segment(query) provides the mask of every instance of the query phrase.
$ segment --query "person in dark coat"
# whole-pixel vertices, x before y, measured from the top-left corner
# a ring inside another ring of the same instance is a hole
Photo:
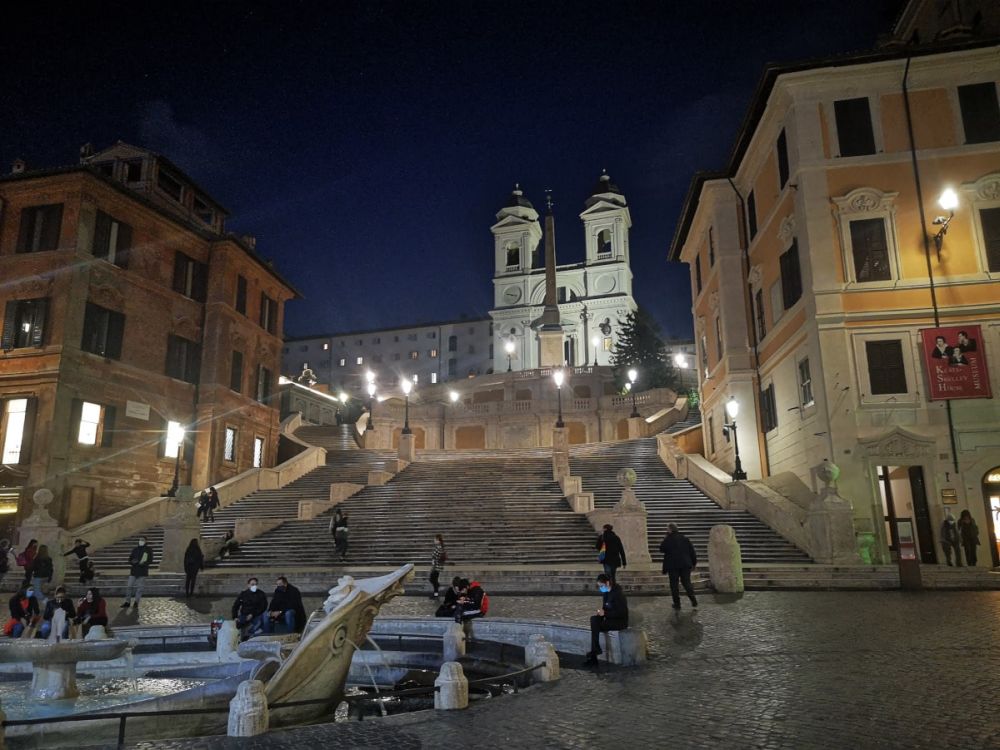
[[[143,585],[154,559],[153,550],[147,543],[145,536],[140,536],[136,547],[132,549],[129,556],[130,574],[127,580],[126,593],[121,609],[127,609],[131,605],[137,612],[142,595]]]
[[[38,543],[36,539],[30,539],[24,550],[15,557],[17,565],[21,566],[24,571],[24,576],[23,580],[24,586],[31,582],[31,567],[38,550]]]
[[[186,576],[185,587],[185,595],[189,598],[194,594],[197,576],[200,571],[204,569],[204,555],[200,547],[198,539],[193,538],[186,549],[184,559],[184,568]]]
[[[663,573],[669,576],[671,594],[673,601],[673,608],[678,611],[681,607],[678,582],[682,583],[685,591],[690,600],[692,607],[697,608],[698,604],[691,582],[691,572],[698,562],[695,550],[689,539],[680,532],[676,524],[670,523],[668,527],[668,533],[660,545],[659,549],[664,555],[662,569]]]
[[[595,547],[599,552],[599,560],[603,565],[604,571],[610,578],[612,583],[616,583],[616,572],[619,567],[625,567],[627,563],[624,547],[620,537],[614,532],[612,524],[604,524],[602,533],[598,535]]]
[[[940,531],[941,543],[946,559],[947,565],[952,567],[952,552],[954,552],[955,559],[955,563],[958,567],[962,567],[961,552],[961,542],[959,529],[956,520],[952,514],[950,509],[946,509],[946,514],[942,523]]]
[[[458,576],[453,578],[451,586],[446,590],[443,603],[437,609],[435,613],[435,617],[454,617],[458,603],[458,599],[461,591],[462,578]]]
[[[334,554],[341,562],[346,561],[348,551],[349,537],[348,515],[338,508],[335,513],[330,525],[329,530],[334,539]]]
[[[454,618],[456,622],[463,623],[472,619],[481,618],[487,615],[489,602],[486,592],[478,581],[471,581],[463,578],[460,582]]]
[[[57,586],[54,595],[46,604],[41,625],[39,631],[39,637],[46,639],[51,634],[52,622],[56,609],[62,609],[66,614],[63,630],[59,637],[68,638],[70,624],[76,616],[76,610],[70,598],[66,594],[64,586]]]
[[[215,510],[221,507],[221,502],[217,490],[213,487],[209,487],[207,491],[208,499],[204,520],[214,522],[215,518],[214,517]]]
[[[287,633],[301,632],[305,624],[305,612],[301,594],[298,588],[288,582],[286,577],[282,576],[277,579],[277,584],[267,614],[263,619],[263,632],[271,634],[277,624],[284,624]]]
[[[977,565],[977,552],[976,547],[980,544],[978,527],[969,510],[966,509],[961,511],[957,524],[962,546],[965,552],[966,562],[968,566],[973,567]]]
[[[51,583],[54,573],[54,566],[47,545],[40,545],[37,550],[37,553],[32,562],[30,571],[31,584],[35,591],[36,596],[39,602],[40,606],[44,606],[47,601],[44,589],[47,584]]]
[[[597,664],[599,656],[602,652],[600,645],[600,634],[604,632],[628,629],[628,609],[627,598],[619,585],[612,582],[611,578],[606,574],[600,574],[597,578],[599,589],[602,595],[602,606],[595,615],[590,618],[591,636],[591,649],[587,656],[585,663],[589,665]]]
[[[95,575],[93,565],[88,554],[88,549],[90,544],[82,539],[76,539],[73,546],[69,551],[64,553],[64,557],[74,554],[78,557],[79,579],[81,584],[85,584],[92,580]]]
[[[250,577],[248,581],[248,586],[237,597],[232,608],[232,617],[236,624],[241,629],[243,641],[262,629],[262,622],[264,615],[268,610],[267,596],[258,587],[258,581],[256,577]]]
[[[81,626],[82,634],[85,638],[92,627],[100,625],[105,627],[109,624],[105,600],[101,597],[99,589],[91,586],[87,591],[84,597],[78,602],[74,622]]]

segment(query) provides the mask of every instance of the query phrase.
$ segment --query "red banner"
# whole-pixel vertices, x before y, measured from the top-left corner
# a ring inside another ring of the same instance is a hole
[[[922,342],[929,387],[929,399],[934,400],[992,398],[981,328],[977,324],[952,327],[921,329]]]

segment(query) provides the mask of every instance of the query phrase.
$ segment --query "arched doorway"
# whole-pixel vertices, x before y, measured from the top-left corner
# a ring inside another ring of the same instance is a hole
[[[993,567],[1000,565],[1000,543],[997,538],[1000,534],[1000,466],[985,473],[982,483],[983,496],[987,520],[986,538],[991,554]]]

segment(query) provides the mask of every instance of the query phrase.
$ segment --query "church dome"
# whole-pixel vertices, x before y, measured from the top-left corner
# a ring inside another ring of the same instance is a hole
[[[592,196],[597,195],[611,193],[621,195],[623,194],[619,187],[614,183],[611,180],[610,176],[604,170],[591,194]]]
[[[515,184],[515,187],[505,205],[506,208],[522,207],[524,208],[533,209],[533,206],[529,200],[523,196],[523,193],[518,184]]]

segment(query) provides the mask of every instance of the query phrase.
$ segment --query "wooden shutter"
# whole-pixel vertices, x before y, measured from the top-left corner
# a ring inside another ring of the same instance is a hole
[[[122,313],[108,311],[108,317],[104,356],[108,358],[119,360],[121,358],[125,317]]]
[[[39,240],[38,250],[53,250],[58,248],[60,238],[63,208],[63,204],[54,204],[45,206],[40,209],[41,216],[39,217],[43,222],[41,234]]]
[[[80,399],[73,399],[71,404],[70,421],[70,445],[74,446],[78,445],[80,424],[82,414],[82,407],[83,401]]]
[[[111,447],[115,429],[116,407],[112,406],[103,406],[103,413],[101,447]]]
[[[238,312],[245,315],[246,314],[247,292],[247,279],[240,274],[237,278],[237,287],[235,307]]]
[[[0,348],[6,351],[14,348],[17,315],[19,302],[15,300],[11,300],[6,303],[2,332],[2,341],[0,341]]]
[[[205,302],[207,297],[208,267],[205,263],[194,262],[194,267],[192,275],[192,287],[191,298],[200,302]]]
[[[238,393],[242,393],[243,377],[243,353],[238,351],[233,351],[232,354],[230,380],[230,389]]]
[[[37,212],[36,207],[26,207],[21,210],[20,217],[19,233],[16,251],[20,253],[30,252],[34,233],[35,222],[37,218]]]
[[[110,216],[102,211],[98,210],[96,214],[93,246],[92,253],[96,258],[107,258],[109,250],[112,220]]]
[[[802,284],[797,242],[793,241],[792,245],[785,253],[780,256],[781,284],[783,297],[783,305],[786,310],[793,306],[802,295]]]
[[[19,465],[26,465],[31,463],[31,453],[35,428],[35,423],[37,412],[37,398],[31,397],[27,398],[21,449],[18,461]]]
[[[980,216],[988,267],[989,272],[1000,272],[1000,207],[980,209]]]
[[[182,294],[186,294],[186,280],[187,266],[189,259],[186,255],[178,251],[175,254],[175,258],[173,280],[173,290]]]
[[[34,306],[34,312],[32,324],[31,339],[31,346],[38,348],[43,346],[44,339],[46,314],[48,303],[47,298],[33,300]]]
[[[132,227],[124,223],[119,223],[116,251],[115,264],[122,268],[128,268],[129,255],[132,245]]]
[[[267,303],[268,299],[265,293],[262,292],[260,296],[260,301],[259,324],[261,328],[267,328],[266,324],[267,322]]]
[[[190,341],[185,341],[186,346],[185,359],[185,375],[184,380],[193,384],[197,384],[200,376],[201,348],[198,343]]]

